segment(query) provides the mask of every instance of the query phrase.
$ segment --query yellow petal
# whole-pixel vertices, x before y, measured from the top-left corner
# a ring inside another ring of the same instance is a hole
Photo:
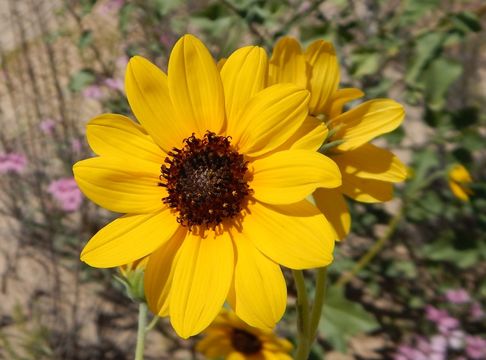
[[[96,157],[80,161],[73,166],[74,177],[81,191],[91,200],[100,206],[115,212],[126,213],[146,213],[158,210],[165,207],[161,199],[167,195],[163,187],[158,186],[160,171],[160,165],[156,163],[132,158],[128,163],[125,159],[102,157]]]
[[[191,135],[193,126],[187,123],[188,119],[184,119],[178,118],[170,99],[168,86],[167,77],[159,68],[143,57],[136,56],[131,58],[127,66],[125,83],[127,98],[131,108],[137,119],[160,147],[166,152],[170,151],[175,146],[180,146],[183,139]]]
[[[368,142],[377,136],[390,132],[397,128],[403,120],[405,113],[402,105],[390,99],[377,99],[368,101],[350,110],[331,120],[329,127],[339,129],[333,137],[334,140],[344,140],[344,143],[337,147],[338,150],[346,151],[354,149]]]
[[[289,37],[282,37],[276,44],[273,50],[269,66],[269,84],[271,85],[281,83],[293,83],[303,88],[307,88],[306,60],[299,43],[296,39]]]
[[[163,163],[166,155],[141,126],[124,116],[116,114],[103,114],[92,119],[87,125],[86,133],[88,142],[91,148],[97,155],[110,156],[124,158],[131,158],[133,157],[158,163],[159,165]]]
[[[261,253],[254,245],[251,239],[247,238],[245,233],[236,235],[234,242],[236,246],[237,256],[234,279],[235,285],[235,300],[232,305],[237,315],[249,325],[260,328],[273,328],[280,319],[285,311],[287,295],[286,288],[286,284],[280,266]]]
[[[342,173],[342,179],[343,183],[341,189],[345,195],[357,201],[369,203],[384,202],[391,200],[393,197],[393,187],[392,183],[378,180],[361,178],[347,173]]]
[[[295,133],[307,116],[309,95],[307,91],[290,84],[284,84],[268,87],[260,92],[248,102],[239,119],[236,119],[238,126],[234,133],[227,133],[234,138],[233,144],[237,144],[241,153],[251,157],[257,157],[269,152],[281,145],[290,137]]]
[[[336,117],[342,113],[343,106],[347,103],[354,100],[358,99],[364,96],[364,92],[359,89],[355,88],[343,88],[337,90],[333,95],[326,111],[326,113],[330,119]]]
[[[341,171],[362,178],[393,182],[399,182],[404,181],[407,177],[407,167],[393,154],[389,151],[370,144],[365,144],[353,150],[339,153],[331,157],[338,165]]]
[[[103,268],[118,266],[132,262],[150,254],[172,237],[172,236],[180,226],[168,208],[164,210],[148,214],[132,214],[123,216],[110,223],[95,234],[86,245],[81,254],[81,260],[94,267]]]
[[[322,121],[312,116],[307,116],[305,120],[293,135],[283,144],[273,151],[275,152],[290,149],[299,149],[317,151],[323,144],[327,136],[328,130]]]
[[[261,252],[277,263],[292,269],[302,269],[326,266],[332,262],[333,256],[334,242],[336,235],[328,222],[318,209],[307,201],[303,201],[289,205],[267,205],[257,202],[249,205],[249,212],[243,220],[242,229],[243,236],[249,238]]]
[[[306,150],[285,150],[252,162],[253,170],[253,179],[250,186],[254,191],[254,197],[263,202],[273,204],[287,204],[301,201],[319,187],[333,188],[341,185],[341,175],[338,167],[331,159],[319,153]]]
[[[198,39],[191,35],[186,35],[177,41],[170,56],[168,67],[168,83],[172,102],[180,118],[196,126],[192,131],[202,137],[208,130],[219,134],[224,124],[225,115],[223,87],[220,76],[214,60],[205,45]]]
[[[256,46],[248,46],[236,50],[227,60],[224,64],[221,71],[221,77],[223,84],[225,96],[226,115],[228,120],[228,132],[233,133],[233,126],[237,124],[230,119],[236,119],[237,116],[245,106],[249,99],[264,88],[266,83],[268,62],[266,53],[264,49]]]
[[[463,186],[459,183],[453,182],[454,181],[449,181],[449,186],[454,195],[459,199],[466,202],[469,201],[469,195],[473,193],[472,192],[471,190]]]
[[[339,73],[339,63],[334,49],[331,43],[321,40],[319,40],[312,43],[307,49],[305,55],[311,68],[310,80],[310,84],[311,99],[309,105],[310,113],[316,115],[320,113],[324,113],[332,96],[338,87],[340,78]]]
[[[204,239],[190,231],[178,252],[178,258],[172,283],[169,309],[171,322],[178,335],[184,338],[197,334],[207,327],[219,313],[228,293],[234,270],[234,254],[233,245],[228,233],[225,232],[217,236],[209,234]]]
[[[341,189],[329,189],[319,188],[313,194],[316,205],[333,227],[337,235],[337,239],[341,240],[345,238],[349,232],[351,224],[351,217],[345,200],[341,193]]]
[[[158,316],[163,317],[169,315],[169,298],[176,261],[176,254],[182,244],[187,232],[186,228],[180,227],[171,238],[150,255],[144,276],[144,285],[147,302],[152,312]]]

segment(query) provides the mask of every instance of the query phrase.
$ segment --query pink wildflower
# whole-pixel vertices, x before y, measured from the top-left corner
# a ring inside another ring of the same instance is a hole
[[[67,212],[72,212],[77,210],[80,206],[83,198],[81,193],[73,177],[68,177],[66,178],[62,178],[51,182],[48,188],[48,192],[54,197],[59,204],[62,209]]]
[[[104,80],[104,83],[108,88],[119,91],[123,91],[124,89],[124,83],[120,79],[108,78]]]
[[[97,85],[90,85],[83,90],[83,96],[87,98],[97,100],[103,97],[103,94],[101,88]]]
[[[469,310],[471,318],[476,321],[483,319],[483,318],[485,314],[480,303],[476,302],[473,302]]]
[[[110,15],[115,12],[119,11],[119,10],[124,4],[125,0],[107,0],[100,5],[98,9],[101,14],[104,15]]]
[[[8,173],[8,172],[20,174],[24,171],[27,164],[27,160],[25,156],[19,153],[5,153],[0,155],[0,173]]]
[[[464,289],[460,288],[461,289],[451,289],[446,291],[445,296],[446,300],[453,304],[463,304],[467,303],[471,301],[471,298],[468,292]]]
[[[39,127],[42,132],[47,135],[51,135],[54,128],[55,128],[56,124],[55,120],[49,118],[44,120],[43,120],[39,123]]]
[[[486,340],[478,336],[467,336],[466,339],[466,354],[467,354],[469,358],[476,360],[485,359],[486,357]]]

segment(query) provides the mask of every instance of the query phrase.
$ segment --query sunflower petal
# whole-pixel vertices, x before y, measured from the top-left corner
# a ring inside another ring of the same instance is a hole
[[[340,189],[330,189],[318,188],[313,194],[316,205],[333,227],[337,235],[337,239],[341,240],[345,238],[350,231],[351,223],[351,217],[345,200]]]
[[[311,68],[310,83],[311,98],[309,104],[310,114],[316,114],[324,113],[328,104],[334,93],[337,89],[340,81],[338,60],[334,49],[331,43],[321,40],[319,40],[312,43],[306,50],[305,55]]]
[[[254,170],[253,179],[250,185],[254,192],[254,197],[263,202],[273,204],[286,204],[301,201],[319,187],[333,188],[341,185],[341,175],[338,167],[331,159],[319,153],[306,150],[286,150],[271,155],[261,159],[257,160],[252,163]]]
[[[359,89],[355,88],[344,88],[336,90],[331,99],[331,103],[328,106],[326,113],[330,119],[339,116],[342,112],[343,106],[347,103],[354,100],[358,99],[364,96],[364,92]]]
[[[267,205],[257,202],[250,205],[249,210],[243,221],[242,231],[245,237],[251,239],[257,248],[264,254],[277,263],[292,269],[302,269],[326,266],[332,262],[333,258],[334,241],[336,236],[334,231],[328,222],[318,209],[306,200],[290,205]]]
[[[210,234],[204,238],[189,231],[178,253],[178,257],[171,288],[169,309],[171,322],[176,332],[183,338],[187,338],[198,333],[204,329],[212,322],[219,312],[226,298],[233,277],[234,261],[234,253],[232,241],[227,232],[218,235]]]
[[[282,37],[276,44],[273,50],[269,66],[269,84],[271,85],[281,83],[293,83],[303,88],[307,88],[306,60],[299,43],[296,39],[289,37]]]
[[[226,105],[226,115],[228,119],[235,119],[244,107],[250,98],[263,89],[266,83],[268,62],[267,56],[264,49],[256,46],[247,46],[237,50],[227,59],[222,68],[221,73],[221,77],[224,89]],[[228,133],[234,133],[232,126],[238,125],[232,120],[228,121]]]
[[[173,236],[154,252],[150,255],[146,269],[145,268],[144,283],[145,293],[148,305],[152,312],[158,316],[163,317],[169,315],[169,298],[176,261],[176,255],[186,235],[187,231],[184,227],[180,227]]]
[[[245,233],[237,235],[234,242],[237,250],[237,259],[234,278],[235,286],[235,300],[232,305],[238,317],[250,325],[255,327],[272,329],[280,319],[285,311],[287,295],[286,288],[286,284],[280,266],[261,253],[254,245],[251,240],[245,237]]]
[[[228,135],[232,136],[235,144],[239,147],[239,151],[250,157],[257,157],[269,152],[281,145],[296,132],[307,116],[309,95],[308,91],[300,89],[294,85],[288,84],[282,84],[269,87],[261,91],[247,103],[247,105],[237,122],[242,124],[234,134],[229,133]]]
[[[110,156],[124,158],[134,158],[155,162],[159,164],[163,164],[166,155],[141,126],[137,124],[127,117],[116,114],[103,114],[92,119],[87,125],[86,133],[88,142],[91,148],[97,155]]]
[[[195,125],[193,131],[202,137],[208,130],[219,134],[223,126],[225,117],[224,96],[223,88],[220,76],[214,60],[205,45],[198,39],[192,35],[184,35],[175,45],[170,56],[168,67],[168,85],[172,102],[181,119]]]
[[[286,142],[273,151],[275,152],[290,149],[298,149],[316,151],[321,147],[325,140],[328,133],[328,130],[322,121],[312,116],[307,116],[305,120],[293,135],[288,138]]]
[[[403,120],[405,113],[402,105],[390,99],[378,99],[368,101],[350,110],[331,120],[330,127],[339,129],[332,139],[345,141],[337,147],[338,150],[347,151],[354,149],[368,142],[377,136],[390,132],[397,128]]]
[[[148,214],[125,215],[111,222],[95,234],[90,240],[84,248],[81,254],[81,260],[94,267],[103,268],[118,266],[132,262],[150,254],[172,237],[180,225],[177,223],[175,218],[168,209]]]
[[[343,184],[341,188],[342,192],[349,197],[357,201],[368,203],[386,202],[393,198],[393,184],[389,182],[372,179],[364,179],[348,173],[342,173]]]
[[[155,141],[165,152],[169,152],[175,146],[179,146],[184,138],[188,137],[192,132],[190,124],[186,124],[187,119],[178,118],[173,106],[170,98],[167,77],[159,68],[146,59],[140,56],[136,56],[131,58],[127,66],[125,81],[125,85],[128,101],[133,112],[137,119],[152,137]]]
[[[160,170],[160,165],[156,163],[132,158],[129,163],[123,159],[103,157],[96,157],[77,162],[73,167],[74,176],[78,185],[83,193],[91,200],[103,208],[120,213],[146,213],[158,210],[165,207],[161,199],[167,195],[163,187],[158,186]]]
[[[399,182],[404,181],[407,177],[407,168],[394,154],[387,150],[383,149],[371,144],[365,144],[353,150],[336,154],[332,158],[338,165],[341,171],[362,178],[393,182]]]

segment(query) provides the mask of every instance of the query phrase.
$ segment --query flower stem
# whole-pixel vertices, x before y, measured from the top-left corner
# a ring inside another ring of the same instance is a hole
[[[303,271],[301,270],[292,270],[293,275],[297,291],[297,302],[298,324],[298,343],[294,360],[307,360],[310,349],[311,340],[310,339],[309,316],[309,304]]]
[[[317,330],[321,316],[325,299],[327,278],[327,267],[317,269],[316,282],[315,296],[311,312],[310,319],[310,331],[311,339],[310,337],[311,344],[315,339],[317,334]]]
[[[371,262],[371,261],[380,251],[395,232],[402,218],[404,212],[403,205],[402,207],[389,222],[388,227],[386,231],[381,238],[379,238],[376,242],[358,261],[355,265],[350,272],[345,273],[340,277],[336,283],[336,285],[341,287],[345,285],[358,273],[367,265]]]
[[[139,306],[138,327],[137,336],[137,340],[135,354],[135,360],[144,360],[144,354],[145,336],[146,332],[147,312],[147,304],[144,302],[140,302]]]

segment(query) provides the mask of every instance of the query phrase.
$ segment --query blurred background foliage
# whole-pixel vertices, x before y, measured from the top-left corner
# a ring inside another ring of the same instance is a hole
[[[328,297],[313,357],[335,359],[419,359],[409,354],[412,348],[431,358],[438,335],[446,341],[441,353],[444,359],[484,359],[486,354],[474,350],[486,346],[485,306],[486,296],[486,155],[484,148],[486,133],[486,40],[485,32],[486,4],[477,0],[335,0],[313,1],[287,0],[57,0],[4,0],[0,6],[3,30],[0,36],[1,71],[0,94],[0,263],[1,267],[0,356],[6,359],[130,359],[135,337],[136,307],[123,295],[123,287],[113,279],[112,272],[91,269],[77,261],[80,250],[89,237],[113,216],[84,200],[72,181],[72,163],[90,155],[83,133],[87,119],[102,112],[130,113],[123,89],[124,68],[130,56],[141,53],[165,69],[171,47],[182,34],[189,32],[201,37],[217,59],[226,57],[240,45],[261,44],[269,53],[279,36],[293,35],[305,45],[319,38],[333,42],[341,63],[341,86],[363,88],[367,98],[391,97],[405,104],[408,115],[402,127],[378,141],[398,154],[410,168],[410,179],[396,190],[396,200],[384,205],[350,204],[353,215],[352,235],[337,246],[335,263],[330,268]],[[160,321],[148,339],[147,359],[194,359],[193,342],[176,339],[166,321]],[[456,199],[449,186],[449,171],[454,164],[462,164],[472,175],[470,200]],[[277,331],[293,340],[295,333],[294,290],[289,280],[290,305]],[[458,323],[446,331],[443,323],[448,316]],[[313,272],[307,274],[311,292]],[[456,295],[462,291],[464,301],[458,301]],[[441,311],[442,317],[433,315],[433,310]]]

